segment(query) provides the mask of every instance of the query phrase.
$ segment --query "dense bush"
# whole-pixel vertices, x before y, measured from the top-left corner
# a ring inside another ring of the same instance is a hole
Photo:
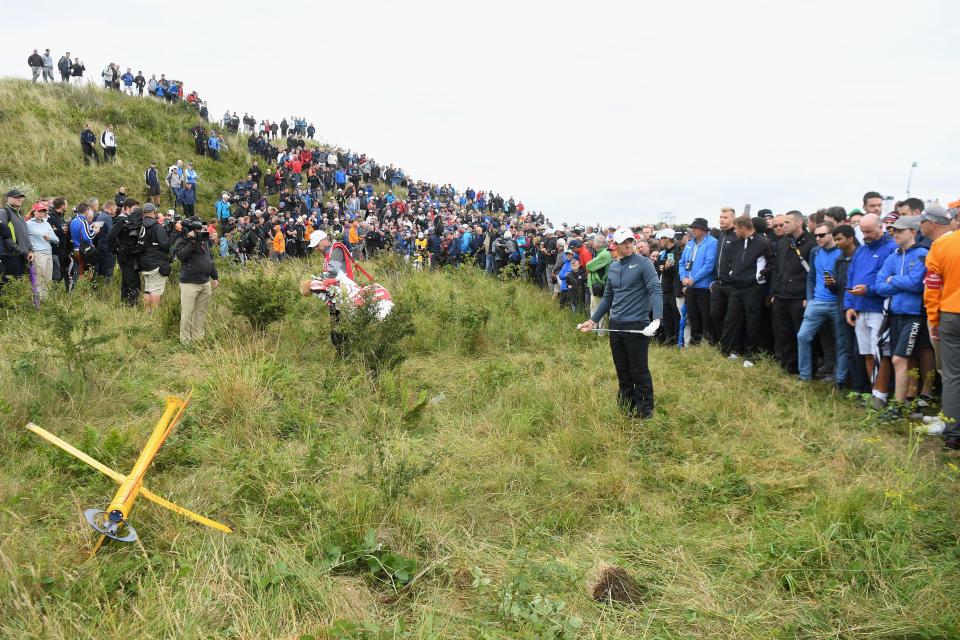
[[[297,290],[290,280],[270,272],[269,266],[255,266],[250,268],[250,275],[238,279],[232,283],[227,294],[228,305],[234,314],[246,318],[256,331],[264,331],[267,326],[284,318],[293,308],[297,300]]]

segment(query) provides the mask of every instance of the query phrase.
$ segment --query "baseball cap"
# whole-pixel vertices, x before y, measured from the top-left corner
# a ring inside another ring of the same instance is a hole
[[[918,216],[900,216],[891,226],[892,229],[901,230],[915,230],[919,229],[920,219]]]
[[[920,222],[931,222],[938,225],[948,225],[950,222],[950,216],[948,212],[941,207],[932,207],[924,211],[924,212],[919,218]]]
[[[10,198],[25,197],[24,193],[18,189],[15,188],[10,190],[6,193],[6,197]]]
[[[612,240],[618,244],[625,242],[629,240],[634,240],[634,236],[630,229],[624,227],[620,227],[614,232]]]
[[[145,203],[147,204],[143,205],[142,211],[145,213],[155,212],[156,210],[156,206],[152,203]]]
[[[310,236],[309,248],[314,248],[321,242],[327,238],[327,234],[321,230],[316,230],[311,233]]]
[[[672,240],[675,236],[675,231],[670,228],[666,228],[657,232],[655,237],[658,239],[671,238]]]

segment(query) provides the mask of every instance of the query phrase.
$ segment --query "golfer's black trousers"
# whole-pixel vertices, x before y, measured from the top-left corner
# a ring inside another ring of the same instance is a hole
[[[609,338],[613,361],[618,379],[618,402],[621,408],[632,417],[648,418],[654,414],[654,393],[652,379],[648,365],[649,338],[641,334],[611,332]],[[644,328],[645,323],[621,323],[611,322],[611,329],[629,329],[636,330]]]

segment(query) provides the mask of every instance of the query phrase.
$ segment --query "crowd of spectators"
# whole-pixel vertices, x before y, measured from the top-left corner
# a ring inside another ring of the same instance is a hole
[[[862,210],[831,206],[809,214],[760,210],[756,218],[730,207],[721,207],[716,228],[700,216],[683,229],[643,226],[632,228],[638,254],[652,260],[660,279],[664,316],[657,338],[665,345],[684,347],[707,342],[747,368],[764,355],[804,382],[820,380],[857,395],[883,419],[925,418],[929,433],[944,433],[947,446],[960,449],[960,385],[958,381],[960,293],[958,255],[957,202],[947,210],[910,197],[885,212],[883,196],[871,190],[862,196]],[[4,263],[9,275],[21,275],[25,267],[10,256],[52,252],[60,258],[42,264],[42,280],[63,280],[67,287],[90,271],[107,280],[123,250],[110,232],[118,216],[150,215],[166,240],[155,243],[156,259],[127,269],[121,298],[136,305],[143,275],[144,305],[150,309],[160,303],[164,258],[186,234],[184,224],[202,232],[209,249],[235,262],[297,259],[317,249],[317,238],[341,240],[357,261],[390,250],[419,268],[472,265],[494,276],[524,278],[549,291],[561,306],[583,316],[595,309],[605,288],[608,268],[617,257],[613,226],[552,224],[541,212],[528,211],[522,202],[490,191],[417,180],[391,165],[384,167],[363,153],[308,144],[316,129],[300,116],[278,123],[225,113],[224,129],[237,132],[242,123],[252,161],[248,171],[214,203],[196,203],[197,171],[177,159],[161,178],[155,164],[144,171],[146,206],[141,207],[122,192],[102,205],[95,199],[79,205],[68,222],[64,198],[34,204],[30,240],[5,238]],[[203,119],[193,128],[196,154],[218,158],[226,143]],[[16,192],[7,197],[6,218],[19,216]],[[170,208],[165,216],[160,212],[162,179],[167,186]],[[950,328],[948,337],[941,334],[941,315]],[[940,417],[930,410],[943,402]]]

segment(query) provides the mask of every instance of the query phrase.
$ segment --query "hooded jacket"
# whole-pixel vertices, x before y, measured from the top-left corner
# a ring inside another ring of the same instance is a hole
[[[876,293],[885,298],[890,298],[890,313],[900,315],[922,315],[924,283],[927,271],[925,263],[928,251],[925,246],[915,245],[905,251],[900,248],[888,255],[876,276],[875,289]]]
[[[888,256],[896,250],[897,246],[895,241],[885,233],[881,238],[873,242],[866,242],[860,246],[854,254],[847,275],[847,290],[863,283],[867,288],[866,295],[856,296],[847,291],[844,296],[844,308],[858,311],[875,312],[879,313],[883,311],[884,298],[876,292],[876,276]]]

